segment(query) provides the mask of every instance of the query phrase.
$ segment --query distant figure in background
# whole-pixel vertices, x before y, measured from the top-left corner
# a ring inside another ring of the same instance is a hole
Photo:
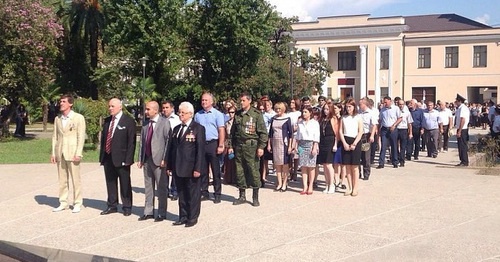
[[[80,171],[80,164],[83,154],[83,149],[85,140],[86,128],[85,120],[83,116],[73,111],[72,107],[75,99],[69,95],[62,95],[60,99],[60,110],[61,114],[55,118],[54,125],[54,129],[52,139],[52,146],[51,163],[56,164],[57,162],[59,180],[59,206],[53,209],[53,212],[63,211],[69,207],[68,201],[69,185],[70,178],[73,185],[73,213],[79,213],[83,204],[83,200],[81,192]]]
[[[26,110],[24,105],[20,104],[16,110],[16,127],[15,131],[14,136],[19,137],[25,137],[26,135],[25,127],[28,122],[28,113]]]

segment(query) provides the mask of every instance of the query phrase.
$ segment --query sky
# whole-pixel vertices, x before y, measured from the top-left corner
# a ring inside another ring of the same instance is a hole
[[[500,27],[500,0],[268,0],[276,9],[279,12],[285,17],[298,16],[301,21],[315,21],[319,17],[346,15],[350,15],[369,14],[373,17],[398,16],[424,15],[431,14],[443,14],[454,13],[485,24],[495,27]]]

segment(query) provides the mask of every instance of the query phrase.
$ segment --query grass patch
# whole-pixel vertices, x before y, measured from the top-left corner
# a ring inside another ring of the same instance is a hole
[[[51,139],[47,138],[18,138],[12,137],[0,141],[0,164],[16,164],[39,163],[50,163],[51,145]],[[90,144],[84,145],[83,162],[98,162],[99,156],[99,151],[97,151],[94,145]]]

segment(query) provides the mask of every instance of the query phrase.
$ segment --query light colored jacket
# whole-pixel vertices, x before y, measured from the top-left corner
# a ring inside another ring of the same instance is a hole
[[[80,114],[70,111],[67,117],[67,122],[64,128],[62,123],[63,119],[62,115],[56,116],[54,123],[54,129],[52,139],[52,155],[56,157],[56,161],[61,161],[61,156],[67,161],[72,161],[73,157],[77,156],[82,157],[85,140],[86,132],[86,125],[84,117]]]

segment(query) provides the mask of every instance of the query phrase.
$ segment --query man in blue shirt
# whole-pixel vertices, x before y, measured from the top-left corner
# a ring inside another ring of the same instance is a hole
[[[221,174],[219,162],[219,155],[223,153],[224,149],[225,133],[224,117],[223,113],[213,107],[214,101],[213,94],[206,92],[201,96],[201,104],[203,109],[197,112],[194,117],[194,121],[205,127],[206,135],[206,139],[205,156],[207,165],[205,166],[201,176],[201,201],[209,200],[209,193],[208,189],[209,181],[209,166],[213,174],[214,197],[214,203],[221,203]]]
[[[380,119],[379,117],[380,128],[381,146],[378,169],[384,168],[385,159],[386,155],[387,144],[390,143],[391,155],[391,161],[394,168],[398,168],[399,161],[398,160],[398,153],[397,144],[398,132],[397,125],[402,121],[402,117],[401,110],[396,106],[392,105],[392,99],[388,96],[383,99],[384,106],[380,111]]]
[[[416,99],[412,99],[409,104],[409,109],[413,120],[412,127],[412,132],[413,138],[408,141],[406,153],[406,160],[411,160],[412,152],[413,154],[414,160],[418,160],[419,156],[421,140],[421,133],[422,123],[424,119],[423,110],[419,108]]]

